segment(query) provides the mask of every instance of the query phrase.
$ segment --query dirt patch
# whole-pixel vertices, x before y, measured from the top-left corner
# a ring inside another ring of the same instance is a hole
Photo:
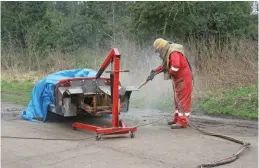
[[[3,91],[2,89],[1,94],[15,95],[19,96],[28,95],[26,94],[21,92],[11,91]]]

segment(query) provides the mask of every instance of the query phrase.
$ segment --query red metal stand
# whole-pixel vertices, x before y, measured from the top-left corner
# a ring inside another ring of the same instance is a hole
[[[113,81],[112,84],[112,127],[110,128],[99,127],[91,125],[81,123],[77,122],[73,123],[72,125],[74,129],[78,128],[95,132],[97,133],[97,134],[96,140],[100,140],[102,135],[124,134],[130,133],[130,137],[133,138],[134,136],[134,132],[137,131],[137,127],[127,127],[119,118],[119,73],[121,72],[125,72],[126,71],[120,70],[120,54],[117,48],[114,48],[107,57],[99,70],[96,75],[96,79],[100,78],[101,75],[111,62],[114,62],[113,71],[109,72],[113,75],[110,76],[114,79],[110,79]]]

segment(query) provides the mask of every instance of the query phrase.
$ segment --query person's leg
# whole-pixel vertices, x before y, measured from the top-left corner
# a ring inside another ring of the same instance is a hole
[[[171,120],[171,121],[168,122],[168,125],[176,124],[178,115],[179,110],[178,112],[178,104],[176,100],[175,93],[174,94],[174,103],[175,109],[173,117]],[[172,79],[172,84],[174,88],[174,82]]]
[[[177,96],[176,100],[180,102],[176,102],[179,103],[179,111],[177,119],[177,122],[170,127],[173,129],[182,128],[186,128],[188,124],[188,120],[190,119],[190,113],[191,101],[192,83],[190,79],[190,82],[187,78],[187,80],[184,80],[184,87],[182,88],[176,88],[176,96]],[[182,112],[186,114],[184,115],[187,117],[187,121],[186,118],[183,116]]]

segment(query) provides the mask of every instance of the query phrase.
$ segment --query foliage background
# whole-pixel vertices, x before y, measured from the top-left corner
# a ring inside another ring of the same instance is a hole
[[[122,68],[131,70],[130,74],[122,74],[121,79],[123,83],[131,85],[138,85],[145,79],[152,69],[161,62],[153,53],[152,44],[156,38],[161,37],[184,45],[193,70],[195,81],[193,96],[195,108],[197,102],[204,101],[204,108],[207,112],[211,108],[215,110],[215,105],[203,97],[211,94],[215,97],[222,97],[220,93],[229,89],[256,86],[249,90],[257,98],[258,48],[258,3],[250,1],[239,2],[225,1],[188,2],[172,1],[148,1],[103,2],[85,1],[63,2],[59,1],[47,2],[49,1],[35,2],[31,1],[9,2],[1,2],[1,64],[2,80],[11,81],[31,81],[32,85],[39,79],[52,72],[64,69],[77,68],[92,68],[97,70],[112,46],[118,48],[122,55]],[[161,74],[140,91],[134,94],[132,100],[134,104],[142,107],[155,108],[167,107],[173,111],[173,95],[171,83],[164,80]],[[254,104],[257,110],[258,101]]]

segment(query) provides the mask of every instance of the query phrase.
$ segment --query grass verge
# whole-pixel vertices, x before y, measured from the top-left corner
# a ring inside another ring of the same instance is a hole
[[[220,93],[214,92],[202,98],[197,98],[192,100],[192,113],[198,115],[204,115],[204,114],[212,116],[229,118],[244,119],[258,119],[258,90],[256,85],[251,85],[251,86],[239,88],[235,88],[230,90],[226,90]],[[152,104],[153,106],[148,107],[153,107],[157,109],[173,112],[174,110],[173,95],[172,97],[164,96],[165,97],[160,97],[155,100]],[[141,108],[145,107],[145,103],[139,103],[144,101],[135,100],[131,103],[136,102],[137,107]],[[135,105],[130,104],[134,107]]]
[[[28,105],[29,102],[31,97],[31,92],[33,87],[33,83],[31,80],[21,81],[15,81],[5,80],[1,80],[1,100],[15,103],[23,105]]]
[[[205,98],[204,99],[201,104],[201,108],[205,111],[205,113],[209,115],[224,116],[229,116],[234,118],[238,118],[257,119],[258,117],[258,90],[255,84],[250,86],[241,88],[237,88],[230,90],[228,90],[216,95],[209,95]]]

